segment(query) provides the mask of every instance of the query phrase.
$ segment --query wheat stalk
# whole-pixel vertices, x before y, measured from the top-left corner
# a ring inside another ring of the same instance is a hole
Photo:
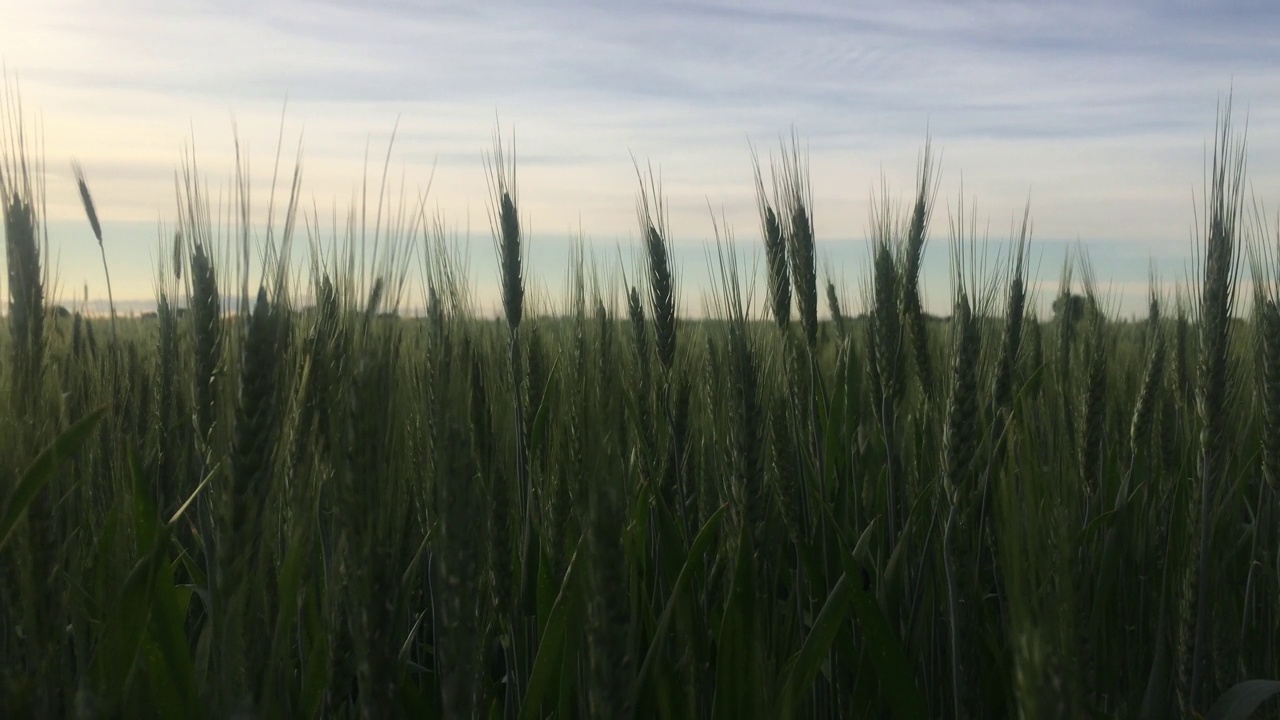
[[[1102,454],[1105,435],[1106,394],[1108,385],[1107,371],[1108,343],[1106,321],[1090,290],[1088,294],[1090,321],[1086,348],[1088,365],[1081,400],[1081,418],[1079,444],[1081,476],[1087,493],[1094,498],[1101,488]]]
[[[1014,250],[1010,265],[1011,273],[1005,315],[1005,323],[1001,353],[996,369],[996,375],[993,384],[993,402],[1000,411],[1006,412],[1010,409],[1013,399],[1013,386],[1019,357],[1021,353],[1026,304],[1026,278],[1028,258],[1027,253],[1031,234],[1029,206],[1024,211],[1021,228],[1014,241]]]
[[[1210,173],[1203,240],[1204,258],[1197,309],[1200,337],[1197,406],[1201,427],[1198,496],[1192,504],[1191,528],[1194,532],[1188,571],[1182,629],[1179,697],[1185,713],[1199,712],[1210,689],[1206,676],[1209,654],[1216,637],[1212,627],[1211,590],[1212,557],[1211,552],[1211,521],[1219,488],[1228,476],[1228,399],[1230,379],[1229,352],[1241,254],[1237,250],[1237,223],[1243,200],[1244,155],[1243,142],[1237,144],[1231,122],[1231,104],[1229,99],[1219,120]]]
[[[935,392],[931,355],[926,324],[919,289],[919,274],[928,235],[928,227],[938,187],[937,173],[932,154],[931,141],[927,138],[918,170],[916,199],[912,211],[902,252],[902,264],[900,280],[902,320],[909,335],[914,363],[922,390],[927,398],[932,399]]]
[[[655,331],[655,342],[659,360],[665,372],[669,375],[674,365],[676,349],[676,306],[674,282],[668,256],[667,245],[661,226],[647,223],[645,228],[646,246],[649,269],[650,291]]]
[[[769,308],[775,323],[785,333],[790,321],[791,301],[791,284],[787,253],[787,241],[775,210],[766,194],[759,162],[753,151],[752,155],[756,195],[756,204],[760,214],[761,232],[765,248],[768,293],[770,303]]]
[[[805,339],[811,355],[817,350],[817,318],[818,300],[815,239],[812,215],[812,195],[809,182],[807,158],[801,155],[797,136],[793,134],[790,151],[783,145],[780,176],[776,178],[777,184],[778,206],[783,209],[785,220],[790,222],[785,232],[788,260],[795,301]]]
[[[279,326],[264,288],[260,287],[246,330],[229,477],[221,492],[221,521],[218,528],[217,563],[217,606],[224,621],[222,657],[225,689],[229,693],[241,692],[241,696],[230,701],[237,705],[253,704],[250,682],[257,683],[256,658],[249,656],[246,642],[258,631],[257,618],[248,610],[255,606],[251,585],[258,581],[262,548],[261,533],[264,508],[272,485],[270,468],[277,425],[278,385],[277,369],[281,342],[277,334]]]
[[[1130,467],[1127,474],[1125,490],[1128,491],[1128,483],[1141,448],[1150,442],[1154,417],[1160,402],[1167,354],[1166,343],[1160,327],[1161,305],[1154,273],[1150,284],[1148,317],[1143,339],[1146,349],[1146,361],[1138,397],[1130,423]]]
[[[44,312],[45,292],[42,277],[35,211],[30,201],[15,193],[9,195],[4,206],[4,215],[9,287],[9,322],[12,345],[14,371],[12,375],[13,406],[19,408],[32,408],[31,402],[43,371],[45,346],[44,327]],[[4,187],[7,195],[9,189],[7,183]]]
[[[966,689],[969,685],[969,671],[966,665],[967,646],[962,638],[961,596],[956,569],[958,537],[962,516],[967,505],[965,500],[974,493],[969,477],[976,450],[976,433],[978,406],[976,377],[980,337],[967,292],[960,282],[952,322],[953,346],[953,363],[943,442],[943,480],[950,506],[944,529],[944,568],[947,586],[951,655],[950,668],[954,717],[965,718]],[[962,277],[958,269],[955,277]]]
[[[192,284],[190,306],[195,338],[195,392],[197,425],[202,441],[210,442],[217,414],[218,391],[222,349],[221,312],[221,303],[215,266],[201,243],[195,243],[191,258],[191,272]]]
[[[826,285],[826,295],[830,314],[833,322],[836,326],[838,335],[841,339],[845,338],[847,319],[843,312],[834,283],[829,280]]]
[[[83,168],[78,162],[73,161],[72,166],[79,192],[85,212],[100,249],[108,291],[110,312],[112,321],[113,340],[117,338],[116,319],[116,313],[108,265],[106,260],[102,229],[99,220],[84,174]]]

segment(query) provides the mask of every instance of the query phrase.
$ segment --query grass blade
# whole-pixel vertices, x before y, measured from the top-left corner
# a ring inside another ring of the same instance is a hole
[[[58,466],[80,448],[105,412],[106,407],[102,406],[92,411],[64,431],[43,451],[23,474],[0,515],[0,551],[10,539],[13,531],[29,506],[37,496],[40,490],[53,476]]]
[[[721,506],[706,522],[695,537],[685,561],[680,571],[655,629],[654,636],[637,676],[632,701],[632,707],[636,706],[641,691],[657,657],[666,636],[666,632],[673,616],[676,603],[694,568],[699,564],[706,553],[724,516],[727,506]]]
[[[800,694],[812,685],[822,663],[853,608],[854,585],[848,574],[843,573],[831,591],[800,650],[792,661],[784,684],[781,716],[785,718],[794,717]]]
[[[1206,720],[1247,720],[1261,704],[1276,695],[1280,695],[1280,681],[1262,680],[1255,679],[1241,682],[1230,688],[1215,702],[1206,715]]]
[[[566,634],[569,629],[570,607],[577,604],[572,593],[575,567],[582,539],[570,558],[560,589],[541,634],[541,639],[519,715],[522,720],[539,717],[545,696],[553,688],[559,685],[560,679],[557,675],[561,668],[561,662],[565,646]]]

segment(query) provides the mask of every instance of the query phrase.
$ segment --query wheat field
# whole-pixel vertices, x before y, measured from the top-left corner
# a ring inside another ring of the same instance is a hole
[[[1110,310],[1083,255],[1063,265],[1052,316],[1040,317],[1028,265],[1034,242],[1028,216],[991,268],[974,261],[979,238],[962,199],[940,199],[936,162],[925,145],[910,206],[877,214],[859,296],[846,296],[819,273],[806,161],[794,143],[756,174],[763,298],[731,252],[733,230],[717,225],[716,281],[706,318],[684,309],[660,184],[641,173],[635,205],[645,262],[635,278],[591,263],[579,245],[562,297],[532,297],[513,154],[499,142],[489,156],[489,209],[501,291],[500,318],[483,318],[446,221],[371,207],[378,223],[331,230],[304,209],[296,173],[279,221],[250,243],[222,228],[193,161],[180,168],[176,216],[158,261],[154,317],[92,317],[54,312],[41,197],[43,165],[11,127],[4,147],[3,194],[9,311],[0,330],[0,708],[4,717],[877,718],[1280,717],[1280,435],[1280,239],[1245,190],[1245,149],[1228,110],[1221,114],[1198,218],[1195,267],[1184,285],[1152,283],[1148,317],[1128,322]],[[933,318],[921,307],[920,266],[926,250],[951,257],[950,315]],[[77,185],[105,265],[109,253],[83,173]],[[422,317],[402,316],[414,277],[424,289]],[[308,248],[308,263],[294,267],[295,246]],[[244,270],[253,253],[261,279]]]

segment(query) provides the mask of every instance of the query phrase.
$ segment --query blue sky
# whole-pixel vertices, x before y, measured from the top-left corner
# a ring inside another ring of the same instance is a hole
[[[1067,244],[1081,240],[1122,313],[1139,311],[1151,258],[1167,281],[1183,275],[1218,102],[1233,88],[1238,119],[1248,118],[1249,178],[1260,199],[1280,209],[1280,10],[1272,3],[618,3],[200,2],[9,0],[0,29],[0,54],[44,136],[50,237],[65,295],[105,296],[100,264],[70,176],[71,157],[84,164],[102,219],[118,298],[151,298],[159,222],[174,219],[174,171],[191,145],[215,190],[232,176],[234,125],[250,157],[257,210],[263,213],[282,118],[287,158],[303,143],[303,196],[324,215],[345,211],[366,170],[377,177],[392,127],[398,127],[390,168],[414,196],[432,180],[427,204],[470,239],[481,305],[493,304],[483,154],[491,145],[496,120],[516,136],[522,214],[527,218],[534,272],[554,296],[561,286],[567,236],[580,231],[605,265],[629,250],[636,233],[634,158],[661,170],[691,309],[698,307],[713,207],[749,254],[759,244],[749,144],[766,156],[793,127],[808,149],[820,254],[853,297],[864,276],[870,194],[885,180],[892,196],[907,196],[926,131],[942,154],[942,179],[926,272],[927,302],[937,310],[947,306],[947,214],[963,191],[993,240],[1006,240],[1014,217],[1030,199],[1041,283],[1052,290]]]

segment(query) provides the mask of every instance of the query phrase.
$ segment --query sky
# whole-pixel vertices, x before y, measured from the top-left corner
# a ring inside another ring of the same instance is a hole
[[[303,204],[321,218],[345,217],[366,181],[376,187],[386,166],[394,188],[454,229],[468,251],[478,303],[486,310],[498,307],[484,158],[498,129],[516,148],[519,201],[527,237],[531,283],[559,302],[572,238],[580,236],[607,274],[637,255],[637,165],[660,173],[687,310],[696,314],[710,277],[707,259],[716,221],[730,230],[747,269],[763,264],[753,179],[752,148],[766,165],[793,132],[807,155],[821,265],[858,313],[868,268],[870,209],[882,194],[907,204],[925,138],[931,137],[942,171],[924,271],[926,305],[937,312],[949,306],[948,223],[960,203],[997,254],[1028,203],[1033,223],[1032,267],[1045,296],[1055,292],[1062,259],[1069,248],[1083,247],[1118,315],[1143,311],[1150,267],[1169,283],[1186,278],[1218,109],[1231,92],[1239,129],[1247,129],[1250,190],[1275,218],[1280,192],[1280,6],[1267,2],[1156,3],[904,2],[583,3],[560,0],[508,3],[119,0],[1,0],[0,56],[29,125],[42,133],[50,246],[64,303],[106,298],[102,267],[70,170],[73,158],[83,165],[100,216],[117,303],[148,303],[176,214],[175,174],[192,155],[215,196],[229,197],[237,140],[248,165],[256,232],[263,233],[278,148],[286,177],[300,148]]]

